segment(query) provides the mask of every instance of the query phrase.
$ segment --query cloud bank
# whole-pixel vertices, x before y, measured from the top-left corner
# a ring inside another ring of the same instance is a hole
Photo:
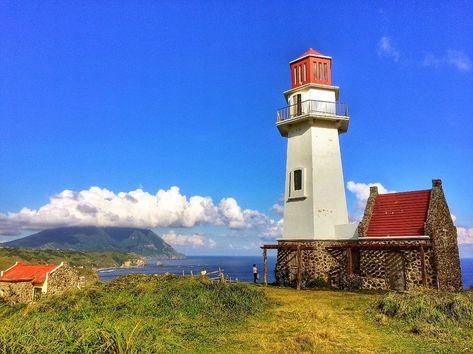
[[[212,249],[216,247],[216,242],[210,238],[206,238],[203,234],[195,233],[190,235],[182,234],[178,234],[172,230],[162,236],[165,241],[173,246],[180,246],[184,247],[188,246],[192,248],[203,248]]]
[[[461,71],[466,72],[471,70],[472,66],[472,61],[468,55],[461,51],[457,50],[453,50],[449,49],[451,50],[446,50],[444,54],[440,56],[437,56],[430,53],[425,56],[422,64],[425,66],[436,67],[445,66],[443,65],[451,66]]]
[[[93,187],[79,192],[66,190],[50,198],[49,202],[38,209],[23,208],[17,213],[0,214],[0,235],[17,235],[26,230],[34,231],[63,226],[82,226],[86,225],[105,226],[121,226],[147,228],[176,227],[189,228],[198,225],[208,224],[213,225],[221,225],[237,230],[254,228],[260,226],[272,225],[272,220],[259,211],[248,209],[242,209],[234,198],[224,198],[216,205],[210,197],[194,196],[188,197],[182,194],[176,185],[166,190],[161,189],[154,195],[141,189],[137,189],[132,191],[115,193],[105,188]]]

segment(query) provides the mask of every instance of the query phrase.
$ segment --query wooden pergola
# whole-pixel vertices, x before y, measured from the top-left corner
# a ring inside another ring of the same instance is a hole
[[[397,243],[383,244],[368,242],[345,241],[345,242],[325,247],[325,249],[338,249],[346,252],[347,260],[347,275],[353,275],[353,250],[392,250],[396,251],[401,250],[419,250],[421,261],[421,273],[423,286],[427,286],[427,281],[425,259],[425,250],[432,247],[430,244],[424,243],[418,245]],[[313,250],[321,248],[309,245],[305,246],[299,244],[292,244],[285,243],[281,244],[272,244],[260,246],[263,252],[263,259],[264,263],[263,272],[264,286],[267,287],[267,275],[268,271],[267,262],[267,250],[285,250],[296,251],[297,275],[297,290],[300,290],[302,286],[302,251],[307,250]]]

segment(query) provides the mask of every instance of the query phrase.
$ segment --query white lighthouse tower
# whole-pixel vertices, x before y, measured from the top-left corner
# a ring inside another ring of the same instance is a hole
[[[292,88],[284,93],[288,106],[279,110],[276,124],[281,135],[287,138],[287,155],[283,241],[298,240],[336,240],[355,238],[356,225],[348,224],[348,217],[345,194],[339,139],[339,135],[347,131],[349,119],[347,106],[338,102],[339,87],[332,86],[331,77],[332,58],[321,54],[310,48],[305,54],[290,62]]]

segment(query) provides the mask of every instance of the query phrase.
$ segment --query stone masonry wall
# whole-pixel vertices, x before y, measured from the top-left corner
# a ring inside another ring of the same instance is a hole
[[[0,282],[0,298],[4,301],[11,304],[20,303],[30,303],[33,299],[33,286],[31,282]]]
[[[457,231],[452,219],[440,180],[433,180],[433,184],[431,194],[428,214],[425,226],[426,233],[431,236],[433,248],[433,255],[434,267],[436,268],[438,287],[440,290],[451,291],[457,291],[462,289],[462,282],[457,237]]]
[[[305,250],[301,251],[302,255],[302,270],[303,278],[307,279],[320,279],[333,286],[337,286],[340,280],[340,276],[346,269],[346,257],[343,251],[332,250],[327,250],[326,247],[332,247],[339,246],[345,242],[341,241],[279,241],[279,245],[289,244],[295,246],[299,245],[315,247],[315,250]],[[276,281],[281,284],[288,285],[294,285],[297,275],[297,259],[295,250],[278,250],[278,255],[276,267]]]
[[[388,260],[393,250],[381,249],[377,250],[369,249],[361,249],[359,253],[359,269],[354,269],[353,277],[347,277],[347,259],[345,251],[338,248],[354,241],[280,241],[278,245],[290,244],[294,246],[298,245],[315,247],[314,250],[302,250],[302,266],[303,282],[312,279],[320,279],[334,287],[353,287],[353,284],[364,289],[389,289],[389,278]],[[420,249],[401,249],[397,251],[402,262],[402,276],[404,280],[404,286],[406,290],[418,287],[423,285],[422,276]],[[401,240],[371,241],[359,240],[358,245],[397,245],[424,246],[425,267],[427,287],[436,287],[435,270],[433,266],[433,253],[430,247],[430,240]],[[297,259],[295,250],[285,250],[279,249],[276,267],[276,281],[281,284],[294,286],[297,275]]]
[[[65,264],[48,275],[47,295],[52,295],[59,294],[69,289],[75,289],[79,287],[80,278],[78,272],[71,267]]]
[[[365,209],[363,217],[358,227],[358,235],[361,236],[366,236],[367,229],[371,219],[375,203],[376,198],[378,194],[378,190],[377,186],[371,186],[370,189],[370,193]]]

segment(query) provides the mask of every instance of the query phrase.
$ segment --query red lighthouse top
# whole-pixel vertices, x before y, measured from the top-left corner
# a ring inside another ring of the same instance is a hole
[[[332,58],[324,55],[311,48],[298,58],[290,62],[291,73],[292,77],[292,88],[294,88],[310,83],[325,85],[331,85],[331,68]]]

